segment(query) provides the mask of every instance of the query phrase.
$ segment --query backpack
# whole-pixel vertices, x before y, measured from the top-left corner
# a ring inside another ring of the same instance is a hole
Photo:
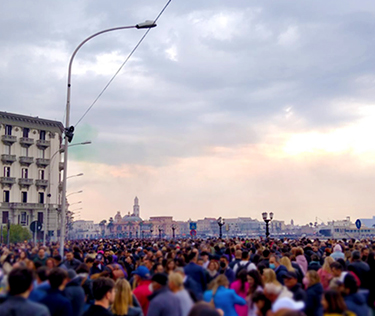
[[[237,263],[237,268],[238,266],[236,273],[236,277],[238,277],[239,272],[243,270],[247,271],[249,266],[251,263],[249,260],[247,263],[243,265],[244,264],[240,264],[242,263],[240,262]]]

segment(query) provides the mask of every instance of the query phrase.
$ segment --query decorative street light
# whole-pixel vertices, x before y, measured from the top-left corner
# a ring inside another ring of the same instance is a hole
[[[225,223],[224,219],[221,218],[223,217],[219,217],[217,221],[217,222],[219,226],[219,237],[221,240],[222,236],[222,226],[226,224]]]
[[[63,258],[64,254],[65,230],[65,216],[66,198],[67,178],[68,156],[68,144],[72,141],[74,134],[74,126],[70,126],[70,107],[71,85],[71,76],[72,66],[74,58],[81,47],[87,42],[93,38],[101,34],[117,30],[137,28],[138,29],[149,29],[157,26],[154,21],[148,21],[132,26],[126,26],[107,29],[96,33],[88,37],[77,46],[72,55],[69,62],[68,73],[67,92],[66,113],[66,117],[64,133],[65,134],[64,141],[64,168],[63,177],[62,200],[62,216],[63,220],[61,233],[60,240],[60,254]]]
[[[79,177],[85,175],[83,173],[79,173],[79,174],[68,176],[67,179],[69,179],[75,177]]]
[[[161,241],[162,237],[162,228],[159,227],[158,229],[159,231],[159,238]]]
[[[262,216],[263,219],[266,224],[266,237],[267,241],[270,235],[269,228],[269,224],[272,220],[274,215],[273,212],[270,212],[269,217],[268,219],[268,213],[263,211]]]
[[[174,223],[171,227],[173,232],[173,239],[175,239],[175,234],[176,226]]]
[[[74,192],[73,192],[67,195],[66,194],[66,198],[71,195],[75,194],[79,194],[83,192],[83,190],[78,191]]]
[[[151,227],[150,229],[151,239],[152,237],[153,229]]]

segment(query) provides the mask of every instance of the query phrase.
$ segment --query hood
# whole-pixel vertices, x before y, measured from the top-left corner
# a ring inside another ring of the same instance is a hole
[[[345,297],[345,301],[349,301],[355,304],[356,305],[362,305],[366,304],[366,302],[365,298],[362,294],[358,293],[353,293],[355,294],[350,294]]]
[[[79,276],[77,276],[66,284],[66,287],[79,286],[81,286],[82,278]]]
[[[337,244],[334,246],[334,247],[333,251],[336,252],[342,252],[342,248],[341,245]]]
[[[323,287],[321,283],[316,283],[318,284],[315,284],[308,288],[307,291],[314,295],[320,296],[322,295],[324,291]]]

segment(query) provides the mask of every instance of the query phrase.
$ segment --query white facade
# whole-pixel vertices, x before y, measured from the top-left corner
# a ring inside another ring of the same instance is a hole
[[[92,221],[83,220],[79,220],[74,222],[73,223],[73,227],[72,231],[68,233],[68,238],[71,239],[95,239],[100,237],[100,228],[99,224],[94,224],[94,222]]]
[[[62,123],[33,117],[4,112],[0,112],[0,138],[1,164],[2,168],[0,180],[2,195],[0,210],[1,214],[0,223],[4,224],[8,222],[28,227],[32,222],[37,220],[43,223],[43,230],[46,229],[46,235],[56,241],[58,226],[58,211],[60,202],[60,172],[62,165],[60,164],[61,154],[59,150],[61,146],[63,127]],[[43,238],[44,231],[38,234],[38,240]]]

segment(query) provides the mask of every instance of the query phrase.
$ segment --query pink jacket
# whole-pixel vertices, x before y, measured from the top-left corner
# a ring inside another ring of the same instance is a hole
[[[298,255],[296,258],[296,262],[298,263],[302,270],[304,274],[305,275],[307,271],[308,267],[308,263],[304,255]]]
[[[322,285],[325,291],[326,290],[330,287],[329,286],[330,282],[333,277],[334,276],[330,273],[326,271],[321,268],[317,272],[320,278]]]
[[[249,290],[249,286],[250,287],[248,282],[245,283],[244,291],[241,291],[241,281],[239,280],[235,280],[230,286],[230,288],[235,290],[236,294],[238,294],[238,295],[246,300],[247,294]],[[248,306],[247,304],[242,306],[238,305],[235,305],[235,309],[238,315],[239,316],[247,316],[248,314]]]

